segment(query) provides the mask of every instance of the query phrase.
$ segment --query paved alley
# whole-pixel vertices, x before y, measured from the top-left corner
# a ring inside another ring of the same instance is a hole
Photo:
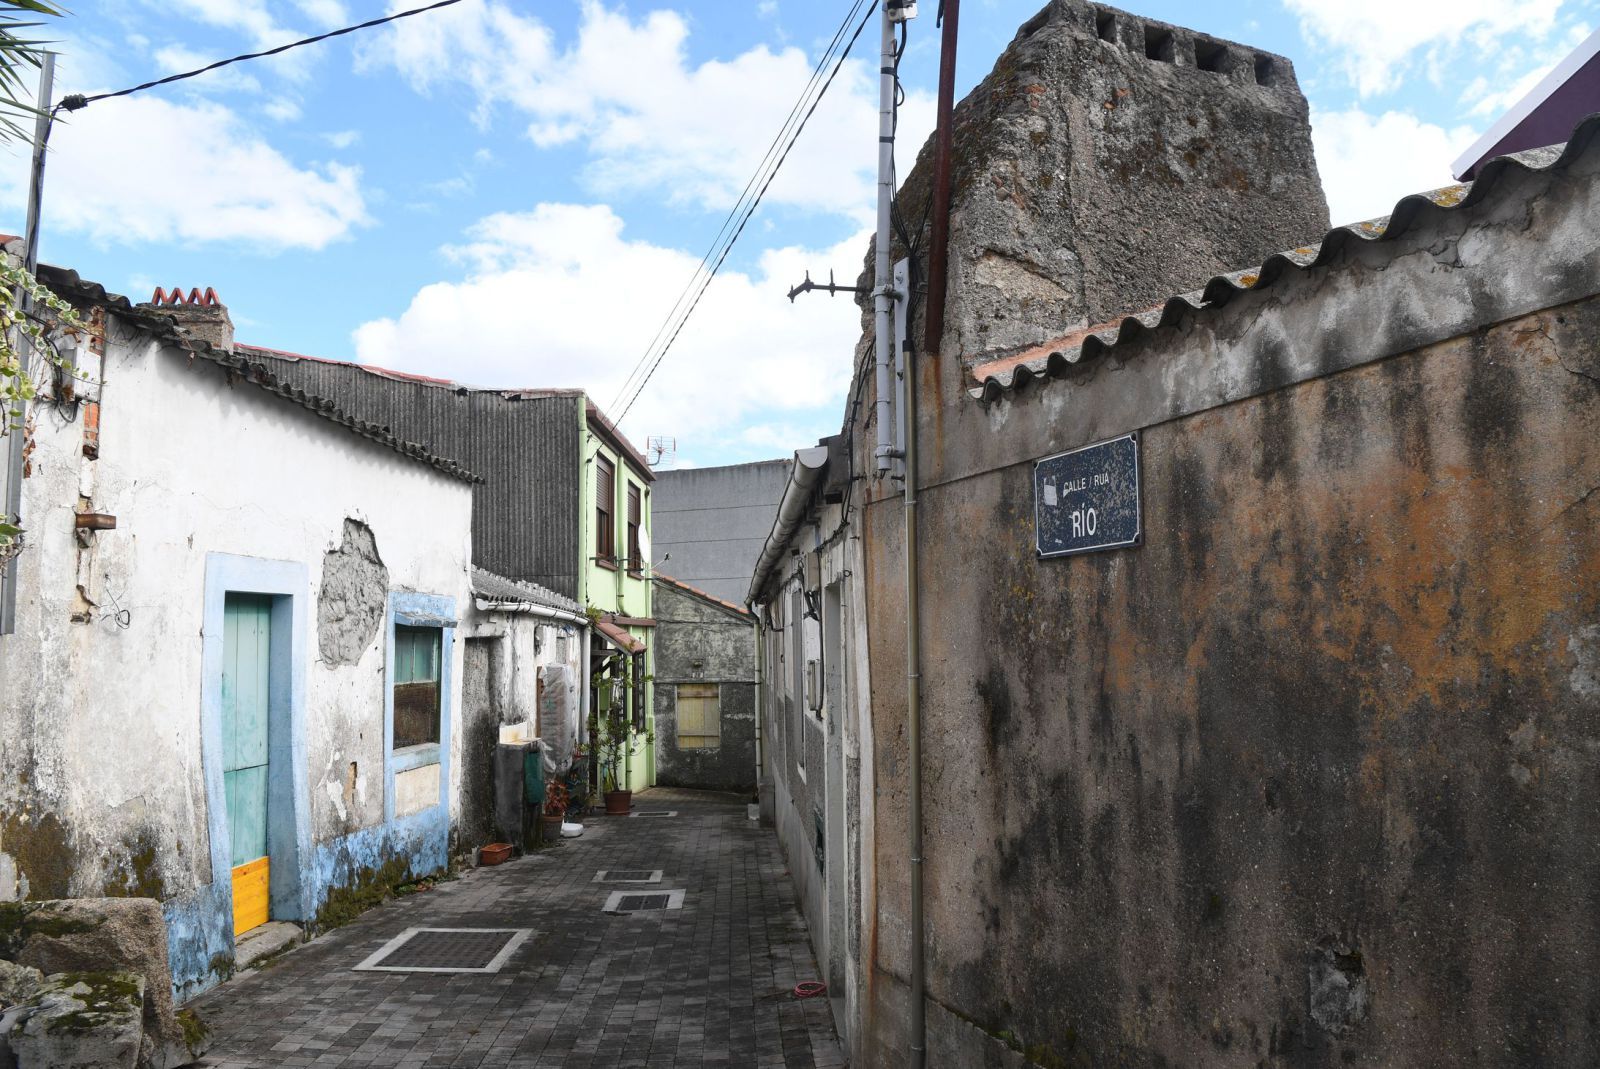
[[[565,1067],[842,1066],[827,998],[794,999],[795,985],[819,977],[782,857],[772,833],[747,820],[743,803],[729,797],[658,788],[634,797],[635,814],[676,810],[676,816],[591,817],[583,837],[502,865],[477,869],[427,892],[388,902],[357,920],[194,1002],[216,1034],[205,1066],[561,1066]],[[409,927],[531,929],[495,973],[353,971]],[[619,915],[603,912],[610,894],[684,891],[680,909]],[[595,882],[598,870],[663,870],[655,884]]]

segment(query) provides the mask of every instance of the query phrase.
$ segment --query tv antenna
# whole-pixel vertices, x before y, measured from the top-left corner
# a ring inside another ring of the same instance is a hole
[[[647,441],[647,460],[650,468],[656,468],[675,459],[677,448],[675,437],[667,436],[650,436]]]
[[[833,272],[830,268],[829,280],[826,284],[818,283],[810,279],[809,270],[805,274],[805,280],[787,292],[791,304],[799,294],[814,291],[826,291],[831,296],[839,292],[856,293],[863,293],[864,287],[838,284],[834,280]]]

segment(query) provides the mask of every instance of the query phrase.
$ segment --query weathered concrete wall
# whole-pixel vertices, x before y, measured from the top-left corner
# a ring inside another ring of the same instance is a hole
[[[755,686],[757,673],[754,618],[716,605],[663,581],[655,584],[655,714],[657,782],[663,785],[746,792],[753,791],[756,781],[755,728]],[[676,690],[678,683],[719,683],[720,705],[720,746],[687,749],[679,747]]]
[[[428,592],[436,605],[468,604],[470,487],[247,384],[228,385],[221,369],[160,348],[113,317],[109,336],[98,461],[82,457],[83,424],[41,415],[23,512],[31,543],[21,573],[17,634],[0,643],[0,669],[11,682],[0,710],[0,898],[143,894],[165,902],[172,931],[172,967],[181,993],[213,981],[231,962],[228,874],[213,865],[213,839],[223,827],[216,798],[208,798],[207,730],[204,669],[208,594],[207,573],[224,556],[243,568],[299,577],[283,599],[298,607],[287,654],[299,716],[284,759],[302,781],[285,835],[300,838],[297,904],[285,915],[310,922],[336,889],[370,878],[389,864],[428,868],[443,863],[447,809],[425,825],[385,820],[385,626],[375,627],[351,664],[323,662],[316,607],[326,555],[338,556],[352,520],[371,534],[393,590]],[[77,539],[72,515],[78,507],[117,515],[118,529]],[[459,708],[460,642],[445,667],[449,705]]]
[[[1600,939],[1588,916],[1600,869],[1587,798],[1600,766],[1600,696],[1588,671],[1600,619],[1600,533],[1590,509],[1600,478],[1600,386],[1594,359],[1600,304],[1584,301],[1225,408],[1143,429],[1145,547],[1043,562],[1033,554],[1031,464],[1021,463],[925,491],[924,575],[939,577],[925,615],[926,744],[930,996],[986,1029],[1081,1064],[1585,1064],[1595,1049],[1593,961]],[[904,977],[904,867],[882,863],[880,963],[890,977]],[[893,721],[878,727],[881,835],[904,826],[903,747]],[[874,699],[893,709],[904,662],[892,632],[873,637]],[[1366,1012],[1318,994],[1359,980],[1367,991]],[[893,583],[882,583],[879,610],[892,615]]]
[[[1264,285],[985,405],[943,389],[938,366],[924,364],[924,703],[930,1020],[968,1046],[1016,1044],[1047,1064],[1586,1064],[1595,1048],[1594,926],[1565,923],[1591,897],[1600,862],[1581,799],[1600,767],[1590,649],[1600,608],[1600,540],[1589,512],[1600,477],[1595,339],[1600,335],[1600,223],[1592,148],[1554,169],[1508,172],[1461,208],[1422,207],[1378,243],[1348,242],[1332,261],[1304,273],[1288,268]],[[1141,432],[1146,543],[1139,549],[1042,562],[1034,556],[1031,469],[1035,458],[1129,431]],[[879,842],[895,842],[906,827],[900,501],[880,496],[866,511]],[[904,1047],[908,895],[904,853],[879,850],[872,1059]],[[951,1015],[992,1039],[947,1027]]]
[[[788,478],[791,462],[778,460],[717,467],[657,472],[652,510],[654,523],[653,560],[659,569],[733,604],[744,604],[750,580]]]

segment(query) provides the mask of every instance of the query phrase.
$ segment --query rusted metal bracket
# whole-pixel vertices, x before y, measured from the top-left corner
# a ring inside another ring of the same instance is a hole
[[[830,268],[829,281],[825,284],[817,283],[810,279],[809,271],[806,272],[804,281],[788,291],[788,298],[792,303],[799,294],[819,290],[825,290],[831,296],[839,292],[844,292],[858,294],[864,292],[864,287],[837,284],[834,280],[833,272]]]

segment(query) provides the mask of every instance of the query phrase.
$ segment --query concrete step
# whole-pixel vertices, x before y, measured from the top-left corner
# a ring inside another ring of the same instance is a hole
[[[235,970],[242,971],[262,959],[304,941],[303,931],[299,925],[285,921],[267,923],[251,930],[238,939],[236,946]]]

